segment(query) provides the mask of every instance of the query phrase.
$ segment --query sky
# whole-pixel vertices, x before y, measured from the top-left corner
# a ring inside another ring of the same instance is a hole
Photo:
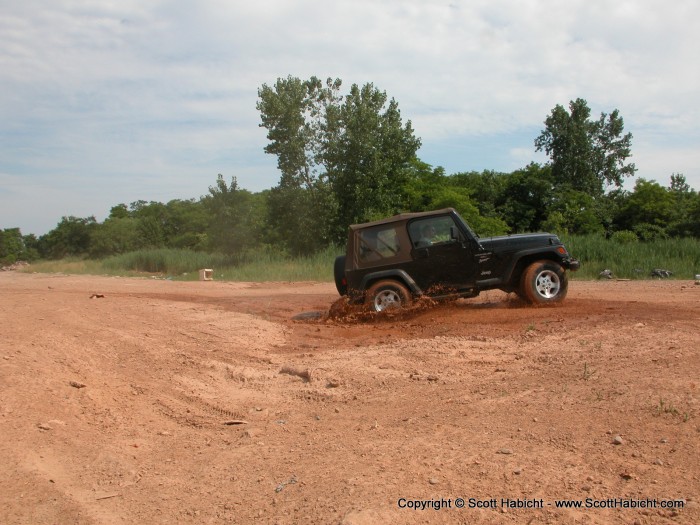
[[[476,170],[512,171],[531,163],[548,161],[533,145],[553,107],[580,98],[586,99],[594,117],[618,109],[629,133],[638,177],[668,185],[672,173],[682,173],[693,188],[700,190],[700,2],[693,0],[333,0],[0,0],[0,229],[19,227],[23,234],[45,235],[65,216],[107,218],[111,207],[124,202],[200,198],[221,174],[254,193],[274,186],[280,181],[275,157],[264,153],[267,138],[256,107],[258,88],[287,76],[343,79],[343,94],[354,84],[372,83],[397,101],[404,121],[409,119],[423,144],[417,155],[430,165],[444,167],[447,174]]]

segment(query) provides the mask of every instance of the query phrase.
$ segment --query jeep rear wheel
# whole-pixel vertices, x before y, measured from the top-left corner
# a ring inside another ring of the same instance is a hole
[[[381,312],[408,306],[413,302],[409,291],[405,286],[398,282],[393,280],[382,280],[372,285],[368,290],[366,294],[366,301],[371,310],[375,312]]]
[[[522,276],[519,295],[528,302],[532,304],[544,304],[560,302],[565,298],[568,290],[568,280],[564,269],[557,263],[546,260],[534,262],[526,268]]]
[[[339,256],[335,259],[334,266],[334,279],[336,286],[337,290],[341,296],[346,295],[348,291],[347,282],[345,276],[345,266],[346,256]]]

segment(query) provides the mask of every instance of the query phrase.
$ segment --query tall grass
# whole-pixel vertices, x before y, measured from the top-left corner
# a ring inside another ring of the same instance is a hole
[[[219,254],[211,254],[181,249],[162,249],[141,250],[109,257],[102,261],[103,267],[109,271],[123,270],[175,276],[197,272],[198,269],[224,267],[232,265],[236,262],[232,257]]]
[[[257,249],[235,257],[176,249],[165,249],[143,250],[96,260],[72,258],[55,261],[41,261],[33,263],[25,270],[31,272],[52,273],[137,276],[154,275],[180,280],[198,280],[200,269],[212,269],[215,280],[246,281],[333,281],[333,261],[343,250],[336,247],[331,247],[309,256],[295,258],[269,248]]]
[[[293,258],[284,256],[270,252],[257,252],[254,257],[248,256],[246,261],[239,265],[226,267],[219,270],[215,268],[214,274],[216,279],[238,281],[333,281],[333,266],[336,256],[341,254],[345,250],[335,247],[329,247],[321,251],[309,256]]]
[[[337,247],[330,247],[320,252],[306,257],[291,257],[270,248],[254,250],[235,258],[223,255],[172,249],[144,250],[107,258],[101,261],[92,260],[70,259],[37,262],[28,267],[27,271],[54,273],[125,275],[130,276],[150,274],[181,280],[197,280],[199,276],[198,269],[213,269],[215,280],[246,281],[333,281],[333,259],[344,250]],[[695,274],[700,274],[700,240],[686,238],[624,243],[594,235],[584,236],[561,236],[570,253],[582,262],[581,270],[570,275],[576,279],[597,279],[602,270],[609,269],[619,278],[641,279],[650,278],[652,269],[660,268],[672,271],[674,278],[692,279]]]
[[[660,239],[648,242],[618,242],[614,239],[606,239],[600,235],[568,236],[561,237],[570,253],[582,262],[581,270],[571,275],[575,278],[591,279],[597,278],[602,270],[609,268],[617,278],[641,279],[650,278],[652,270],[657,268],[671,270],[674,278],[685,279],[692,279],[694,275],[700,273],[700,240],[690,238],[672,239]]]

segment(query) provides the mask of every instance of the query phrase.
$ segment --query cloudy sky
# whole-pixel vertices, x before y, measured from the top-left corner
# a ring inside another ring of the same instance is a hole
[[[276,159],[262,152],[267,140],[255,107],[258,87],[289,75],[305,79],[311,76],[342,78],[345,87],[370,82],[397,100],[404,119],[410,119],[423,144],[418,157],[449,172],[490,169],[508,172],[544,158],[532,145],[552,107],[579,97],[586,99],[595,116],[618,108],[633,139],[633,157],[639,176],[667,184],[671,173],[683,173],[693,188],[700,189],[700,3],[695,0],[372,0],[0,0],[0,228],[20,227],[23,234],[44,234],[64,216],[94,216],[102,222],[116,203],[199,198],[220,174],[237,177],[240,186],[255,192],[277,184]]]

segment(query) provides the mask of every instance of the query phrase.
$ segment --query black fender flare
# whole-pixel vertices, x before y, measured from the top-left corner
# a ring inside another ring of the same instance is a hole
[[[370,287],[373,282],[386,279],[393,279],[404,283],[409,289],[413,295],[418,296],[423,294],[421,289],[405,270],[393,269],[369,273],[363,277],[360,286],[361,294]]]

